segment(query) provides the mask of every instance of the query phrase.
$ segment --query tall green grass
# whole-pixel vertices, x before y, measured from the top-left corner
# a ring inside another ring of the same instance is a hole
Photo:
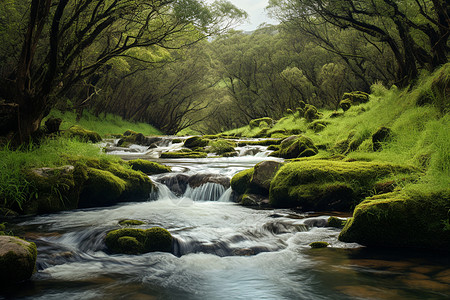
[[[49,139],[45,140],[38,146],[30,144],[19,149],[13,150],[7,146],[0,149],[0,184],[0,208],[10,208],[14,206],[20,206],[27,200],[30,186],[23,175],[23,171],[31,168],[48,167],[55,167],[67,164],[67,157],[72,156],[95,157],[101,157],[104,159],[116,159],[115,157],[106,155],[102,151],[97,145],[80,142],[76,139],[72,139],[60,137],[56,139]]]
[[[97,117],[88,111],[84,112],[82,117],[78,122],[76,119],[76,113],[68,111],[63,113],[63,112],[56,110],[52,110],[48,117],[61,118],[63,121],[60,128],[64,130],[74,125],[79,125],[85,128],[96,132],[103,136],[114,134],[121,134],[127,130],[131,130],[142,133],[145,135],[162,135],[163,133],[156,128],[149,124],[138,122],[136,123],[124,120],[119,116],[108,114]]]

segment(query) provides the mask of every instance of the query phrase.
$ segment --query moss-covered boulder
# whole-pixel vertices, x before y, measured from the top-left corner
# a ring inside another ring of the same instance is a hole
[[[206,152],[196,151],[188,151],[190,152],[184,151],[176,151],[174,152],[167,152],[161,153],[160,158],[206,158],[208,154]]]
[[[347,220],[346,219],[342,219],[332,216],[328,218],[327,223],[327,227],[339,228],[343,228],[347,222]]]
[[[37,251],[36,245],[13,236],[0,236],[0,286],[3,285],[23,281],[29,279],[35,271]]]
[[[352,162],[325,160],[304,160],[286,164],[280,168],[271,183],[270,188],[270,201],[272,206],[288,208],[291,207],[300,207],[304,210],[325,211],[337,210],[340,211],[348,211],[368,195],[372,191],[375,184],[380,180],[389,176],[402,174],[406,177],[415,172],[415,168],[384,163],[364,162],[356,161]]]
[[[317,133],[323,131],[330,123],[330,122],[322,120],[317,120],[312,122],[308,125],[308,129],[310,129]]]
[[[280,149],[271,153],[270,156],[279,157],[290,159],[294,158],[314,156],[319,152],[317,148],[312,141],[312,140],[305,136],[292,136],[287,138],[283,140],[280,146]]]
[[[369,101],[369,94],[366,93],[361,91],[355,91],[348,93],[344,93],[342,99],[339,104],[341,108],[345,111],[347,111],[351,106],[356,105],[363,103],[365,103]]]
[[[248,188],[253,192],[257,192],[259,194],[264,195],[268,195],[268,193],[270,188],[270,184],[278,169],[282,166],[282,162],[272,161],[263,161],[263,162],[256,164],[253,169],[253,173],[251,178],[249,182]]]
[[[209,141],[209,149],[208,149],[210,153],[215,153],[218,155],[222,155],[226,153],[231,153],[235,152],[235,148],[234,147],[236,146],[234,142],[228,141],[221,139],[213,141]]]
[[[107,233],[105,240],[106,245],[110,251],[114,253],[131,254],[139,254],[158,251],[163,252],[171,252],[173,239],[170,233],[165,229],[158,227],[152,227],[154,228],[146,229],[124,228],[111,231]]]
[[[304,109],[304,113],[303,115],[307,122],[312,122],[312,121],[320,118],[321,116],[321,114],[320,114],[315,106],[308,104],[307,103]]]
[[[253,174],[254,170],[253,168],[249,168],[251,169],[244,170],[238,173],[232,177],[231,182],[231,186],[232,190],[241,195],[244,194],[247,189]]]
[[[184,145],[184,147],[192,149],[196,148],[200,148],[208,146],[209,140],[202,138],[203,137],[193,136],[195,137],[191,137],[185,140]]]
[[[145,224],[145,222],[139,220],[127,219],[123,219],[125,220],[121,220],[117,223],[122,226],[136,226]]]
[[[128,161],[128,165],[130,165],[133,170],[140,171],[146,174],[150,175],[166,173],[171,172],[171,168],[167,166],[158,163],[145,160],[141,159],[134,159],[136,160],[132,160]]]
[[[130,201],[147,200],[155,187],[149,177],[142,172],[133,170],[123,161],[113,161],[106,159],[88,159],[83,162],[87,169],[87,179],[83,185],[80,195],[79,208],[92,207],[112,205],[122,201]]]
[[[432,193],[416,192],[393,192],[368,198],[356,207],[353,214],[340,234],[339,239],[344,242],[355,242],[366,246],[432,248],[447,251],[450,247],[450,231],[447,226],[450,220],[450,191]]]
[[[318,249],[319,248],[325,248],[329,246],[329,243],[322,241],[316,241],[318,242],[313,242],[308,245],[312,248]]]
[[[28,200],[17,210],[27,214],[33,214],[50,213],[64,210],[68,210],[77,208],[81,189],[87,178],[86,168],[76,162],[74,165],[70,165],[54,168],[39,168],[24,171],[25,178],[30,184],[30,192]]]
[[[272,127],[273,123],[273,119],[269,117],[264,117],[262,118],[254,119],[249,122],[250,129],[251,128],[262,127],[261,125],[265,123],[265,127]]]
[[[93,131],[88,130],[78,125],[73,125],[75,126],[72,126],[68,129],[65,132],[66,135],[71,137],[75,137],[81,140],[82,141],[96,143],[102,141],[102,140],[101,136],[97,133]]]
[[[117,142],[117,146],[123,147],[127,147],[132,144],[140,145],[145,146],[151,146],[151,145],[161,141],[163,139],[160,137],[148,137],[141,133],[137,133],[133,131],[127,130],[124,134],[122,138]]]

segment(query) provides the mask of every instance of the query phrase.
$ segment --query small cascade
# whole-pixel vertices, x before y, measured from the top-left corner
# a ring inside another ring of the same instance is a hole
[[[231,187],[227,189],[221,196],[218,200],[220,202],[231,202],[232,196],[232,191]]]
[[[150,200],[170,199],[172,200],[177,199],[177,196],[173,194],[171,190],[165,185],[161,183],[157,182],[154,182],[157,188],[150,194]]]
[[[196,188],[193,188],[189,185],[186,190],[185,195],[184,193],[183,197],[189,198],[195,201],[218,201],[225,192],[225,188],[223,185],[215,183],[209,182],[206,183]]]

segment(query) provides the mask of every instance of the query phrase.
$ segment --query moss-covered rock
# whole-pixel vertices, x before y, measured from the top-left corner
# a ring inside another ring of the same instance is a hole
[[[124,226],[133,226],[142,225],[146,223],[144,222],[139,220],[125,219],[119,221],[119,225]]]
[[[0,285],[8,284],[23,281],[29,279],[35,271],[37,251],[36,245],[13,236],[0,236]]]
[[[326,121],[322,120],[317,120],[312,122],[308,125],[308,129],[310,129],[317,133],[325,129],[330,123]]]
[[[342,228],[344,227],[347,222],[347,220],[338,218],[332,216],[328,218],[327,223],[327,227]]]
[[[134,132],[134,131],[129,130],[124,133],[124,134],[122,138],[117,142],[117,146],[123,147],[127,147],[132,144],[135,144],[145,146],[149,146],[162,140],[162,138],[160,137],[147,137],[143,134]]]
[[[185,140],[184,145],[184,147],[192,149],[195,148],[200,148],[205,147],[207,146],[209,142],[208,140],[201,137],[195,136]]]
[[[141,159],[134,159],[136,160],[132,160],[128,161],[128,163],[131,167],[133,170],[140,171],[149,175],[171,172],[171,168],[167,166],[158,163],[145,160]]]
[[[329,243],[322,241],[316,241],[318,242],[313,242],[308,245],[312,248],[325,248],[329,246]]]
[[[279,157],[289,159],[303,157],[307,157],[315,155],[319,152],[317,148],[312,141],[312,140],[305,136],[291,136],[291,137],[284,139],[280,145],[280,149],[271,153],[270,156]]]
[[[211,141],[209,143],[209,152],[214,153],[216,153],[218,155],[222,155],[226,153],[230,153],[235,152],[234,146],[235,147],[236,146],[235,143],[221,139],[213,141]]]
[[[344,112],[350,109],[352,105],[352,101],[349,99],[344,99],[340,101],[339,105],[342,109]]]
[[[79,207],[95,207],[115,204],[121,201],[131,200],[135,201],[148,199],[150,194],[155,187],[149,177],[142,172],[133,170],[123,161],[112,161],[108,159],[93,159],[85,159],[82,163],[87,167],[87,179],[82,188],[80,196]]]
[[[93,131],[88,130],[78,125],[74,125],[65,131],[65,134],[71,137],[75,137],[78,138],[83,141],[88,142],[96,143],[102,141],[102,140],[101,136],[97,133]]]
[[[272,127],[273,123],[273,119],[269,117],[264,117],[262,118],[254,119],[249,122],[250,129],[251,128],[261,127],[261,123],[263,122],[266,123],[266,126],[271,127]]]
[[[308,104],[306,104],[304,111],[304,116],[307,122],[312,122],[312,121],[320,118],[321,116],[316,107],[312,105]]]
[[[253,173],[249,183],[248,188],[254,193],[264,195],[268,195],[268,193],[270,188],[270,184],[272,180],[276,173],[282,165],[282,162],[272,161],[263,161],[263,162],[256,164],[253,169]]]
[[[450,232],[446,227],[449,221],[450,201],[450,191],[446,191],[433,193],[411,192],[397,192],[389,193],[368,198],[356,207],[353,214],[340,234],[339,239],[344,242],[354,242],[368,246],[395,247],[433,248],[441,250],[448,250],[450,247]]]
[[[371,192],[376,182],[383,178],[390,176],[394,173],[397,175],[403,173],[407,176],[416,171],[411,167],[395,165],[386,163],[362,162],[351,162],[324,160],[304,160],[286,164],[278,171],[271,183],[270,188],[270,198],[271,204],[275,207],[300,207],[304,210],[327,211],[333,210],[348,211]]]
[[[269,145],[279,145],[282,141],[284,139],[264,139],[260,140],[244,141],[239,141],[237,145],[241,147],[243,146],[250,145],[271,146]],[[283,132],[285,132],[284,129]]]
[[[253,174],[254,170],[253,168],[249,168],[251,169],[244,170],[238,173],[232,177],[231,182],[231,186],[232,190],[241,195],[244,194],[247,189]]]
[[[87,178],[87,174],[85,168],[80,164],[76,163],[73,165],[69,165],[56,168],[42,168],[27,170],[24,173],[26,179],[30,184],[30,193],[29,198],[24,204],[21,211],[26,214],[31,214],[50,213],[64,210],[68,210],[77,208],[81,188]]]
[[[158,227],[154,227],[149,229],[144,229],[124,228],[111,231],[106,235],[105,242],[109,250],[114,253],[133,254],[139,254],[157,251],[166,252],[171,252],[173,239],[170,233],[165,229]]]
[[[207,153],[206,152],[192,151],[188,152],[182,151],[176,151],[174,152],[167,152],[161,153],[160,158],[205,158],[207,157]]]

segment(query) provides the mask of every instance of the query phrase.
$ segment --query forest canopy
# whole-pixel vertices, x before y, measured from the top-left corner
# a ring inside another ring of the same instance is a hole
[[[188,128],[192,132],[213,133],[246,125],[250,120],[263,117],[280,118],[304,103],[320,108],[337,109],[344,93],[354,91],[368,92],[374,83],[404,87],[414,83],[421,73],[429,73],[448,62],[450,7],[446,0],[370,1],[339,1],[271,0],[266,10],[281,22],[279,26],[263,25],[253,32],[236,31],[231,29],[246,17],[245,13],[226,1],[217,1],[209,5],[195,0],[138,1],[120,0],[59,0],[33,0],[27,1],[3,0],[0,16],[0,98],[4,113],[17,118],[2,118],[2,136],[22,141],[39,128],[41,121],[53,109],[76,111],[80,118],[86,108],[96,115],[108,113],[119,115],[128,120],[145,122],[154,125],[167,134],[175,134]]]

